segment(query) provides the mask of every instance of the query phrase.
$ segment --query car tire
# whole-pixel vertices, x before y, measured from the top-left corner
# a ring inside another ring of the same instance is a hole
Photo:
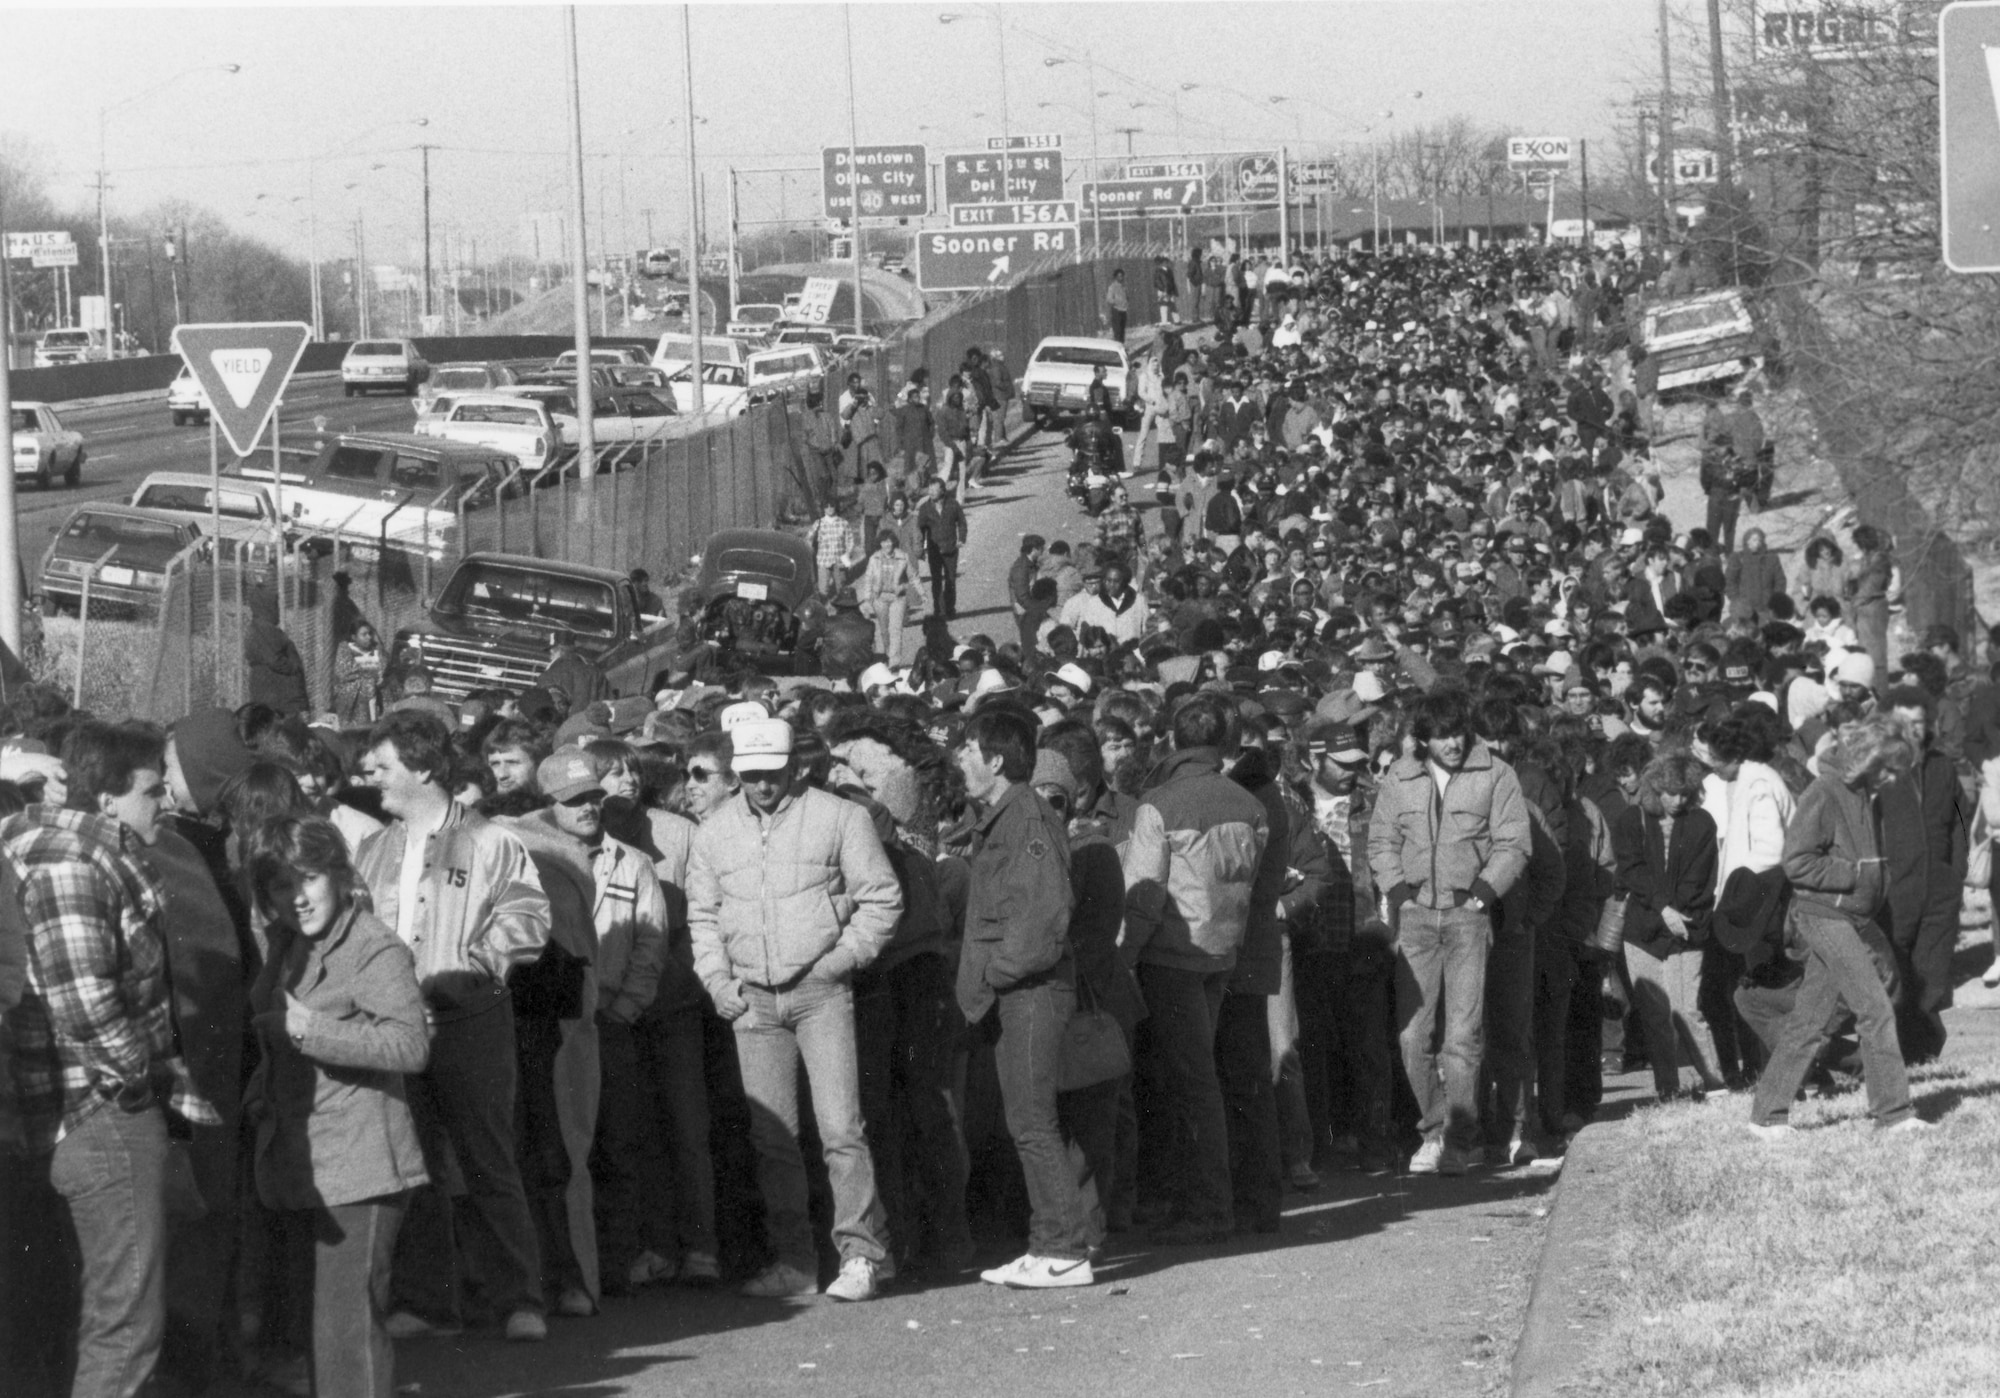
[[[343,384],[343,396],[346,398],[351,398],[355,396],[356,390],[355,386],[351,384]]]
[[[1037,409],[1032,416],[1036,431],[1050,431],[1052,426],[1052,418],[1049,412]]]
[[[185,421],[186,415],[182,411],[175,410],[170,414],[173,427],[180,427],[186,425]]]
[[[70,489],[75,489],[80,485],[81,471],[84,460],[84,454],[80,449],[64,473],[65,486]]]
[[[52,484],[52,472],[45,462],[36,474],[36,483],[39,490],[46,491],[50,489]]]

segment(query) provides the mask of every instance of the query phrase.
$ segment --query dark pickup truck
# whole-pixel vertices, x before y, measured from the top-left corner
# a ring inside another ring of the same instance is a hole
[[[420,664],[430,677],[433,692],[455,701],[478,689],[522,690],[537,683],[562,645],[572,646],[603,670],[615,694],[650,695],[663,685],[675,650],[677,629],[655,597],[641,595],[627,575],[613,570],[519,555],[484,552],[467,556],[451,573],[430,609],[430,628],[400,637],[393,669]]]

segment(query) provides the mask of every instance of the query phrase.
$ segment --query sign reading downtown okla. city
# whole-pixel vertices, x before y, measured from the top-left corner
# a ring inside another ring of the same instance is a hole
[[[879,145],[855,147],[840,146],[823,148],[823,193],[825,217],[849,221],[856,217],[857,193],[860,218],[894,218],[921,217],[929,213],[928,164],[924,145]]]

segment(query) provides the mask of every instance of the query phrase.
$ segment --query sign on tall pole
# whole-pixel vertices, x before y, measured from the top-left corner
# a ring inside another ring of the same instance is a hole
[[[929,212],[926,148],[921,145],[854,146],[823,147],[823,213],[829,218],[921,217]]]
[[[253,454],[311,335],[310,327],[300,322],[195,324],[176,326],[170,342],[208,397],[212,417],[238,458]]]
[[[1975,273],[2000,271],[2000,4],[1993,0],[1960,0],[1941,11],[1938,31],[1941,219],[1944,262],[1954,272]]]

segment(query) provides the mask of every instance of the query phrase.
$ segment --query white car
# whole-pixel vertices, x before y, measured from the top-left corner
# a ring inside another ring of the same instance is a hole
[[[31,477],[41,489],[48,489],[54,477],[60,475],[68,487],[78,486],[86,451],[81,433],[65,428],[53,408],[42,402],[17,401],[12,404],[12,465],[15,478]]]
[[[1108,337],[1045,337],[1035,348],[1019,380],[1019,391],[1027,409],[1043,427],[1058,417],[1081,415],[1097,369],[1103,367],[1115,410],[1130,419],[1137,404],[1136,372],[1124,345]]]
[[[704,363],[701,412],[703,416],[740,416],[748,412],[750,400],[746,369],[742,365],[713,361]],[[685,414],[694,413],[692,364],[688,364],[671,374],[669,380],[678,412]]]
[[[453,397],[448,409],[434,412],[418,425],[417,434],[493,448],[513,458],[524,475],[535,476],[555,459],[562,446],[562,430],[545,403],[511,393],[474,393]]]
[[[434,365],[418,392],[414,402],[415,414],[421,419],[433,411],[441,394],[451,398],[461,393],[498,391],[517,381],[514,371],[501,362],[477,362]]]
[[[243,542],[266,552],[281,546],[285,531],[278,515],[274,486],[269,482],[224,475],[218,503],[222,538]],[[190,523],[205,536],[210,532],[215,516],[211,480],[206,472],[154,472],[146,476],[129,499],[130,506]]]
[[[823,381],[828,369],[826,356],[819,346],[792,344],[752,354],[745,362],[746,384],[751,402],[761,402],[784,396],[796,390],[802,393],[805,386]]]
[[[775,303],[748,303],[737,306],[725,326],[725,334],[761,341],[773,333],[786,318],[785,306]]]
[[[685,332],[667,332],[660,336],[651,360],[653,366],[662,370],[671,378],[692,363],[695,337]],[[740,341],[723,336],[706,334],[701,337],[702,358],[705,366],[721,363],[741,367],[749,352]]]
[[[593,366],[646,365],[649,361],[645,351],[639,348],[594,346],[590,351],[590,359]],[[575,369],[578,354],[572,349],[563,352],[555,358],[550,367],[556,369]]]
[[[184,364],[167,391],[167,402],[173,426],[192,424],[205,425],[210,419],[211,405],[205,390],[190,370]]]
[[[34,368],[53,367],[89,361],[99,361],[108,358],[102,331],[76,328],[46,330],[37,343],[34,353]]]
[[[341,369],[344,397],[377,390],[394,390],[413,397],[430,372],[429,368],[412,342],[407,340],[363,340],[355,343],[343,359]]]

